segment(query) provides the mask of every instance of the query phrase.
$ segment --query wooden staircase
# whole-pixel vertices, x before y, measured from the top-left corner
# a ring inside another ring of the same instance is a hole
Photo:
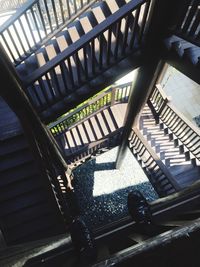
[[[16,69],[24,85],[24,89],[32,104],[45,122],[48,123],[56,119],[61,115],[109,85],[120,76],[137,67],[141,64],[142,58],[140,54],[140,50],[147,25],[147,20],[150,9],[151,1],[137,0],[136,2],[127,0],[110,0],[108,1],[99,1],[93,5],[85,12],[84,12],[65,28],[57,26],[57,32],[51,36],[44,42],[35,43],[35,47],[40,47],[37,49],[32,49],[31,52],[25,51],[25,56],[20,55],[19,50],[24,46],[28,46],[27,41],[23,44],[19,37],[19,48],[16,43],[13,49],[18,54],[20,60],[13,59],[16,64]],[[22,11],[19,16],[14,18],[8,23],[9,27],[4,27],[0,34],[2,38],[2,43],[8,51],[8,54],[13,58],[13,50],[9,47],[6,33],[11,37],[11,29],[16,21],[20,21],[23,16]],[[33,8],[30,4],[30,11],[33,12]],[[27,5],[25,13],[29,10]],[[40,31],[36,34],[40,36]]]
[[[16,116],[2,99],[0,101],[0,116],[2,126],[0,136],[0,219],[0,227],[7,246],[39,239],[65,232],[65,225],[58,207],[55,201],[55,198],[52,191],[49,190],[50,182],[41,172],[35,159],[30,149],[29,145],[21,127],[20,123]]]
[[[200,167],[193,164],[187,152],[181,151],[180,147],[176,143],[175,141],[170,139],[170,135],[166,128],[164,130],[161,125],[156,123],[155,119],[148,105],[146,105],[143,110],[141,114],[140,123],[140,128],[141,132],[151,146],[165,165],[176,181],[180,187],[182,189],[186,187],[199,180],[200,176]]]
[[[183,73],[190,78],[200,84],[199,74],[200,64],[200,34],[199,23],[200,19],[199,6],[199,1],[197,0],[195,1],[189,1],[183,6],[181,14],[178,17],[178,24],[174,25],[173,29],[169,29],[169,35],[164,41],[164,45],[166,50],[164,54],[165,54],[164,58],[166,59],[168,63],[172,65]]]

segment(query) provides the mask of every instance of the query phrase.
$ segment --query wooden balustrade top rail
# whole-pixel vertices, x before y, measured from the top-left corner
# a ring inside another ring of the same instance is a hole
[[[105,20],[99,24],[93,29],[83,36],[72,45],[67,48],[58,55],[49,61],[43,66],[36,70],[30,75],[26,78],[25,85],[28,86],[32,84],[36,81],[39,79],[37,78],[44,76],[47,72],[48,74],[49,70],[53,69],[57,66],[62,62],[73,55],[78,51],[86,46],[90,42],[104,32],[109,29],[115,24],[123,18],[131,13],[136,9],[140,7],[143,4],[147,2],[151,2],[148,0],[134,0],[136,1],[131,1],[125,5],[121,7],[118,11],[111,15]]]

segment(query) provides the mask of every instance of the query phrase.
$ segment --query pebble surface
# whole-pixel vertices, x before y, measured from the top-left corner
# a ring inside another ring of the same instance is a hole
[[[140,191],[148,201],[152,201],[158,198],[158,196],[152,186],[145,174],[128,148],[120,169],[115,169],[115,163],[118,149],[117,147],[89,161],[74,170],[74,188],[80,206],[81,214],[88,226],[92,229],[120,219],[127,215],[128,215],[127,200],[128,193],[136,189]]]

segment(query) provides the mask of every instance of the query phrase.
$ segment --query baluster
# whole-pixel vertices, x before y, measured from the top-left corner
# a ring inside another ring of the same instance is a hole
[[[73,88],[75,85],[73,73],[72,69],[71,62],[70,58],[67,58],[68,67],[69,71],[69,75],[71,82]]]
[[[19,58],[21,58],[21,56],[19,50],[13,37],[13,34],[11,34],[10,29],[11,28],[7,28],[7,31],[10,39],[14,47]]]
[[[69,0],[66,0],[68,13],[68,17],[71,18],[71,8],[70,7]]]
[[[195,33],[199,25],[200,19],[200,10],[197,11],[199,12],[197,12],[195,20],[194,20],[191,28],[189,32],[190,37],[191,36],[195,35]]]
[[[83,3],[83,0],[80,0],[81,6],[82,9],[84,5]]]
[[[44,82],[42,78],[39,78],[38,81],[39,85],[41,89],[42,95],[43,95],[47,106],[51,105],[50,104],[47,92],[46,93],[46,88],[44,84]]]
[[[55,92],[53,90],[52,83],[51,85],[50,79],[48,75],[48,74],[49,73],[45,74],[45,78],[49,89],[49,91],[53,99],[55,100],[56,98]]]
[[[89,76],[88,73],[88,69],[87,54],[87,46],[86,44],[83,48],[84,62],[84,68],[85,76],[86,80],[87,80]]]
[[[60,86],[58,79],[57,72],[56,74],[55,68],[54,68],[50,70],[50,72],[52,83],[53,88],[57,91],[58,95],[58,97],[56,94],[56,98],[58,98],[62,97],[62,94]]]
[[[5,30],[1,35],[2,38],[4,42],[6,47],[8,50],[10,54],[10,55],[15,63],[17,63],[17,62],[13,53],[7,41],[5,35],[4,37]]]
[[[117,90],[115,86],[113,89],[112,87],[111,96],[111,105],[112,107],[115,103],[116,94],[116,90]]]
[[[55,20],[57,29],[59,27],[58,16],[57,18],[57,13],[55,5],[55,0],[51,0],[52,7]]]
[[[178,31],[181,30],[182,27],[184,26],[183,23],[185,19],[189,9],[189,7],[191,4],[191,2],[194,0],[190,0],[190,3],[187,3],[184,1],[182,1],[186,3],[184,3],[183,4],[183,9],[179,19],[179,23],[178,21],[176,28]]]
[[[78,81],[79,86],[81,83],[81,79],[80,66],[81,68],[80,64],[81,64],[79,59],[78,52],[79,51],[77,51],[74,56],[75,56],[76,69]]]
[[[133,24],[132,31],[130,39],[130,45],[129,43],[130,50],[132,50],[134,46],[135,42],[135,38],[139,28],[138,27],[138,22],[140,14],[141,8],[141,6],[139,6],[136,11],[134,20]]]
[[[23,25],[21,20],[21,16],[19,19],[19,21],[18,19],[21,28],[26,41],[26,42],[28,46],[30,51],[31,51],[31,45],[29,39],[27,37],[27,33],[26,33]]]
[[[96,66],[95,61],[95,40],[94,38],[91,42],[91,50],[92,64],[92,72],[94,76],[95,74],[95,64]]]
[[[34,94],[39,104],[38,108],[41,110],[42,110],[43,106],[43,104],[39,95],[37,91],[37,87],[36,89],[35,84],[31,85],[31,88],[30,99],[34,98],[32,94]]]
[[[30,33],[34,44],[36,46],[37,43],[35,37],[33,33],[33,30],[32,30],[30,22],[28,16],[26,11],[24,15],[25,15],[25,17],[29,30]]]
[[[64,12],[62,0],[59,0],[59,2],[61,13],[62,21],[64,24],[65,20]]]
[[[13,27],[14,29],[18,40],[24,53],[25,54],[26,54],[26,50],[22,41],[21,36],[20,38],[19,33],[15,25],[15,23],[13,23]]]
[[[77,11],[77,2],[76,1],[78,0],[73,0],[74,8],[74,12],[76,15]]]
[[[190,25],[192,21],[197,10],[199,4],[199,0],[194,0],[194,2],[190,10],[186,20],[183,27],[182,32],[185,33],[187,32]]]
[[[145,32],[145,27],[147,18],[150,5],[151,1],[149,0],[148,0],[145,5],[144,13],[143,15],[142,22],[140,26],[139,41],[139,43],[141,43],[143,36],[144,30]]]
[[[103,32],[99,37],[99,46],[100,44],[99,51],[100,49],[99,54],[99,69],[101,70],[102,69],[103,55],[103,47],[104,37]]]
[[[43,16],[40,4],[40,2],[37,2],[37,6],[39,13],[40,18],[43,28],[43,29],[45,33],[45,35],[47,35],[47,31],[44,19],[44,16]]]
[[[121,25],[122,20],[121,20],[117,23],[116,38],[116,43],[114,52],[114,56],[117,61],[118,55],[119,45],[120,39]]]
[[[110,64],[111,52],[111,45],[112,31],[112,26],[109,30],[108,28],[108,33],[107,48],[107,59],[106,64],[109,65]]]
[[[40,41],[42,41],[42,39],[39,27],[38,28],[38,23],[35,16],[35,12],[34,11],[32,6],[31,9],[30,8],[32,16],[34,21],[34,23],[36,27],[37,31]]]
[[[61,61],[60,66],[62,79],[65,87],[65,91],[67,92],[68,91],[68,87],[66,75],[67,70],[65,65],[63,61],[62,63]]]
[[[125,28],[123,41],[122,50],[122,54],[124,55],[126,53],[127,41],[129,28],[132,14],[129,14],[126,18]]]
[[[51,18],[48,7],[47,0],[44,0],[44,3],[45,7],[48,20],[51,32],[53,32],[53,28]]]

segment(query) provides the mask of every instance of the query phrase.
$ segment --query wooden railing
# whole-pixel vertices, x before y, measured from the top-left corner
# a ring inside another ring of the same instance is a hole
[[[97,155],[110,149],[121,144],[122,132],[122,128],[120,128],[115,131],[115,132],[108,134],[110,135],[106,137],[94,142],[91,142],[87,147],[83,147],[83,148],[74,153],[72,153],[68,156],[66,156],[66,160],[70,167],[70,163],[72,167],[73,168],[81,163],[82,163],[91,158],[91,156],[95,156],[96,157]]]
[[[175,30],[175,34],[179,35],[178,36],[183,38],[199,46],[200,44],[200,27],[199,29],[200,23],[200,4],[199,0],[194,0],[190,1],[187,1],[187,5],[183,3],[183,8],[182,13],[180,17],[179,21]]]
[[[20,63],[33,53],[40,47],[44,44],[47,39],[52,37],[55,33],[59,31],[83,12],[98,0],[66,0],[68,1],[60,0],[29,0],[9,19],[0,27],[0,41],[9,56],[11,60],[16,65]]]
[[[85,104],[71,112],[56,122],[51,124],[48,126],[50,130],[54,136],[64,154],[65,148],[61,140],[65,140],[66,138],[65,133],[78,124],[89,118],[95,114],[101,111],[109,106],[119,103],[127,103],[129,98],[131,87],[131,83],[127,83],[125,84],[110,88],[93,99],[92,100],[88,100]],[[92,142],[89,144],[80,148],[76,151],[72,152],[67,156],[65,158],[68,164],[74,165],[74,163],[79,164],[81,160],[82,162],[94,155],[98,154],[103,149],[108,149],[115,146],[119,145],[121,141],[122,127],[114,131],[107,136],[103,137],[99,140]]]
[[[121,60],[129,54],[139,49],[142,43],[144,37],[144,33],[146,30],[151,0],[138,0],[136,1],[131,1],[122,7],[92,30],[83,36],[81,38],[43,66],[33,72],[26,80],[27,93],[35,108],[40,112],[45,110],[62,99],[69,94],[75,93],[82,86],[92,79],[101,72],[104,71]],[[140,28],[138,24],[139,15],[140,17]],[[76,66],[72,68],[72,64],[74,61]],[[57,73],[59,70],[59,80]],[[133,18],[133,11],[135,15]],[[66,78],[66,73],[68,74]]]
[[[22,6],[27,0],[0,0],[0,13],[2,13],[8,11],[14,10]]]
[[[162,89],[161,86],[156,86],[151,95],[149,99],[150,108],[156,116],[159,114],[159,119],[166,125],[173,135],[175,135],[181,145],[183,145],[193,154],[196,159],[200,160],[200,130],[196,127],[186,118],[168,101],[166,101],[166,97],[165,94]],[[159,108],[161,105],[161,109]]]
[[[159,195],[160,196],[162,197],[180,190],[180,188],[171,174],[156,154],[142,135],[139,130],[135,127],[133,127],[132,131],[129,137],[128,143],[129,147],[136,158],[140,164],[143,168],[152,184]]]
[[[74,125],[79,123],[90,116],[109,106],[111,106],[117,103],[124,103],[128,102],[131,87],[131,83],[127,83],[125,84],[110,88],[104,92],[99,94],[99,95],[91,100],[88,100],[85,104],[71,112],[57,121],[49,125],[49,128],[54,136],[57,136],[65,132],[70,129]]]

